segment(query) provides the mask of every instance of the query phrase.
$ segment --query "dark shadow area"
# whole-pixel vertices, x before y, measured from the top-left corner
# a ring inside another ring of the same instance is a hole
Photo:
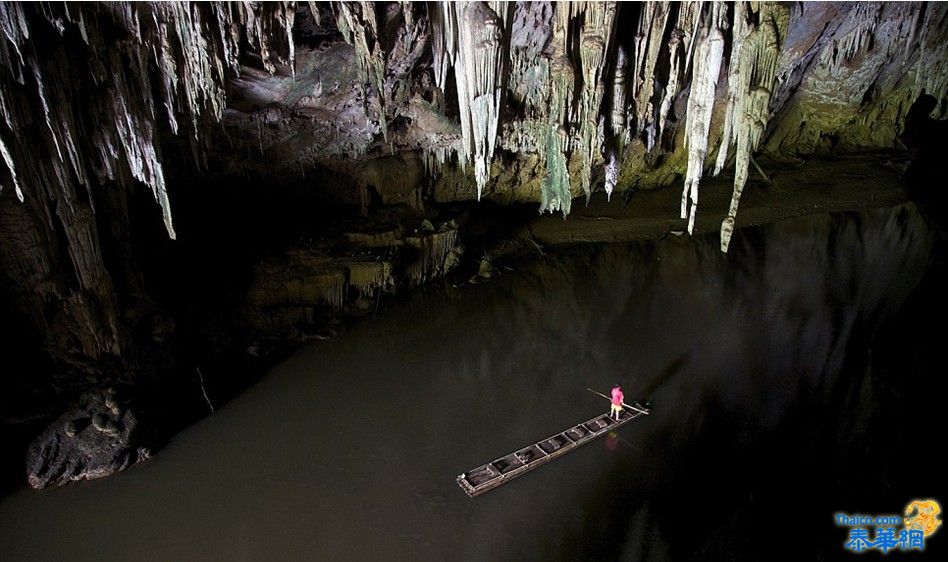
[[[912,497],[940,497],[939,470],[928,470],[925,445],[936,441],[941,384],[924,349],[938,337],[919,322],[943,314],[941,300],[926,300],[941,278],[929,279],[930,232],[911,204],[895,208],[802,217],[738,233],[730,256],[721,256],[716,237],[670,238],[653,243],[577,247],[517,262],[490,284],[458,289],[446,283],[411,295],[338,339],[302,350],[206,420],[180,433],[161,453],[161,460],[109,479],[39,495],[15,494],[0,504],[4,547],[20,553],[68,548],[76,560],[131,555],[145,534],[154,553],[201,552],[204,557],[367,558],[378,552],[410,559],[615,559],[681,560],[839,559],[847,532],[831,519],[836,511],[898,512]],[[607,410],[603,401],[583,388],[605,388],[619,379],[629,397],[647,391],[655,406],[653,414],[624,428],[614,440],[597,441],[473,501],[453,483],[457,473]],[[88,540],[75,521],[108,531],[111,541]],[[794,532],[793,541],[774,550],[776,531]],[[19,522],[42,519],[43,526],[26,532]],[[193,521],[215,521],[213,537]],[[905,345],[925,345],[919,356]],[[929,546],[936,555],[940,533]]]
[[[906,115],[903,132],[900,139],[909,151],[911,161],[906,173],[906,181],[910,197],[918,203],[923,213],[944,227],[948,222],[948,190],[945,185],[948,174],[948,121],[934,119],[930,116],[937,106],[937,99],[930,95],[924,93],[913,104]]]

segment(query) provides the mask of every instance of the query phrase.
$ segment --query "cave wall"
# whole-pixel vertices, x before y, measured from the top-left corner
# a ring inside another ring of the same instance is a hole
[[[351,4],[348,13],[368,13],[365,39],[347,38],[333,28],[340,10],[320,4],[317,27],[310,12],[298,12],[297,29],[309,29],[308,39],[296,43],[297,74],[281,78],[246,72],[234,83],[233,102],[223,121],[231,139],[243,139],[246,157],[239,167],[281,170],[286,177],[303,178],[309,168],[324,166],[354,178],[356,186],[374,186],[363,162],[402,152],[418,154],[427,167],[415,189],[440,202],[488,197],[499,202],[539,202],[542,210],[568,213],[573,199],[593,192],[687,185],[683,217],[690,219],[703,174],[735,173],[734,210],[724,226],[732,225],[752,153],[763,153],[779,161],[865,150],[902,150],[897,137],[909,105],[924,92],[941,100],[937,117],[945,116],[947,10],[938,3],[811,2],[807,3],[642,3],[522,2],[485,12],[479,4]],[[235,171],[225,152],[212,168]],[[369,74],[384,66],[382,85]],[[469,38],[466,25],[485,35]],[[377,162],[392,174],[400,166]]]
[[[908,108],[923,92],[934,96],[940,103],[934,118],[946,117],[948,42],[944,33],[948,16],[943,5],[904,2],[839,4],[815,2],[802,5],[803,17],[791,20],[787,41],[780,60],[781,76],[772,109],[774,123],[763,148],[768,152],[807,155],[857,151],[882,148],[903,148],[898,139]],[[825,25],[823,33],[813,34],[813,24]]]
[[[732,212],[722,225],[722,249],[726,250],[752,153],[763,152],[778,160],[852,151],[899,148],[897,136],[908,107],[921,92],[937,97],[939,117],[946,111],[948,8],[938,3],[484,2],[444,3],[94,3],[28,4],[1,2],[0,7],[0,256],[4,291],[58,362],[93,364],[128,353],[131,335],[150,303],[128,235],[146,218],[128,211],[130,194],[148,193],[169,237],[175,237],[175,176],[246,186],[246,198],[277,185],[299,184],[332,200],[363,207],[372,199],[414,207],[486,197],[502,203],[539,202],[541,211],[568,213],[573,199],[593,192],[681,186],[681,217],[693,225],[702,176],[735,170]]]
[[[59,361],[73,364],[123,355],[129,319],[122,316],[142,308],[133,299],[143,297],[133,256],[128,244],[129,217],[127,196],[134,190],[150,190],[169,237],[176,236],[167,192],[160,139],[162,130],[191,139],[195,154],[201,154],[202,130],[221,119],[226,103],[226,79],[237,72],[241,49],[257,50],[265,67],[293,59],[285,25],[292,25],[292,10],[280,3],[254,7],[242,4],[32,4],[5,2],[0,6],[0,106],[4,122],[0,127],[0,149],[4,163],[0,178],[0,252],[6,287],[37,331],[46,337],[45,347]]]

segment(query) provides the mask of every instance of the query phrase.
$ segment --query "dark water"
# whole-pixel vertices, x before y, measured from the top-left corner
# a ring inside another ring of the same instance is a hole
[[[651,245],[609,247],[535,261],[484,286],[419,295],[356,328],[343,338],[302,351],[217,413],[177,436],[155,462],[113,478],[40,494],[22,491],[0,503],[0,559],[5,560],[289,560],[750,559],[833,559],[844,557],[845,530],[833,526],[833,512],[893,513],[917,496],[947,500],[942,469],[930,466],[927,447],[940,447],[942,383],[936,366],[944,331],[925,327],[926,320],[942,321],[944,299],[929,264],[931,233],[912,207],[860,213],[806,217],[739,233],[727,258],[718,252],[716,239],[673,238]],[[655,414],[475,500],[468,499],[452,480],[456,474],[603,411],[606,402],[583,390],[588,386],[605,389],[619,380],[629,395],[647,395],[655,402]],[[934,535],[929,554],[948,538]]]

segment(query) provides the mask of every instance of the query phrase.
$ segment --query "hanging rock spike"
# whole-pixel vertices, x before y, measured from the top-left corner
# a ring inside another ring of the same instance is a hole
[[[700,17],[703,3],[699,1],[685,1],[680,3],[676,27],[672,30],[668,45],[668,51],[670,64],[668,80],[659,110],[657,138],[661,139],[664,126],[673,103],[681,88],[681,79],[690,67],[695,44],[699,31]]]
[[[569,141],[569,133],[563,123],[568,123],[574,91],[574,72],[569,56],[568,32],[571,20],[572,2],[562,2],[555,6],[553,33],[550,42],[551,53],[549,62],[550,76],[547,117],[543,142],[544,151],[542,155],[545,163],[546,174],[541,191],[541,199],[540,212],[560,210],[565,217],[569,212],[571,205],[571,192],[567,153]]]
[[[634,58],[635,70],[633,85],[633,95],[635,106],[637,132],[646,134],[646,149],[651,151],[656,137],[655,124],[656,116],[652,99],[655,88],[655,70],[659,55],[665,46],[662,42],[670,11],[670,4],[666,1],[647,1],[642,4],[642,12],[637,33],[635,37],[635,54]]]
[[[0,150],[3,172],[8,175],[23,206],[16,215],[30,227],[33,238],[15,241],[5,254],[19,261],[30,255],[27,271],[38,278],[54,279],[55,258],[62,255],[74,272],[75,285],[50,282],[33,289],[31,303],[61,302],[78,328],[78,351],[91,358],[120,354],[119,313],[111,278],[104,261],[100,233],[108,227],[96,223],[97,202],[109,199],[123,205],[128,193],[144,183],[159,206],[168,236],[176,236],[158,141],[159,119],[165,118],[174,134],[189,122],[191,148],[197,154],[203,153],[204,131],[222,118],[226,103],[226,81],[238,69],[242,40],[260,49],[262,65],[271,70],[293,59],[291,36],[294,8],[288,3],[211,3],[202,5],[179,3],[33,4],[6,2],[0,4]],[[39,303],[28,311],[41,330],[49,324],[48,314]],[[32,241],[53,240],[49,252],[36,252]]]
[[[590,181],[593,165],[601,156],[601,148],[603,144],[603,133],[600,125],[599,114],[605,90],[603,77],[605,64],[616,12],[615,2],[591,2],[585,4],[583,24],[580,34],[580,56],[583,84],[580,101],[579,130],[579,144],[583,159],[580,175],[581,188],[588,199],[591,194]]]
[[[781,39],[785,35],[788,18],[788,11],[777,3],[761,3],[756,14],[746,2],[736,2],[734,37],[728,82],[728,102],[724,132],[714,172],[719,173],[725,163],[729,147],[733,145],[736,149],[734,187],[728,214],[721,226],[721,251],[727,252],[734,227],[738,207],[743,189],[747,179],[750,159],[760,142],[766,127],[777,69],[777,62],[781,49]]]
[[[723,58],[724,42],[722,28],[726,23],[726,6],[722,3],[712,3],[711,8],[706,14],[704,29],[696,49],[692,78],[691,90],[688,101],[685,142],[688,153],[688,162],[681,203],[681,219],[688,219],[687,231],[692,234],[696,217],[698,197],[698,190],[706,159],[710,123],[715,97],[715,92]]]
[[[332,3],[337,9],[337,27],[346,42],[354,47],[357,61],[363,84],[373,88],[378,104],[378,117],[383,138],[387,143],[388,137],[384,92],[385,70],[385,55],[379,40],[379,31],[374,1],[360,1],[358,2],[338,2]]]

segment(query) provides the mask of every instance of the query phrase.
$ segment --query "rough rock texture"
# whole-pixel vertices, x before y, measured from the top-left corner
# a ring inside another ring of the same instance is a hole
[[[924,90],[944,100],[946,9],[937,4],[833,3],[642,3],[522,2],[497,7],[491,3],[413,5],[413,10],[375,5],[379,28],[391,30],[380,42],[385,55],[384,87],[364,86],[358,69],[364,54],[327,34],[318,45],[297,45],[297,71],[291,87],[270,88],[282,78],[255,74],[239,81],[236,95],[268,93],[226,115],[227,130],[241,133],[259,154],[240,163],[241,167],[272,166],[297,175],[312,166],[326,166],[359,178],[361,167],[348,159],[372,160],[396,151],[421,151],[437,201],[458,201],[485,196],[501,202],[538,201],[542,210],[569,213],[572,198],[601,189],[609,191],[668,186],[688,177],[688,192],[696,192],[703,172],[736,169],[734,211],[736,215],[750,154],[760,151],[785,158],[847,150],[899,148],[896,137],[909,104]],[[695,55],[713,26],[720,66]],[[279,118],[260,127],[260,112],[280,108]],[[482,38],[466,33],[466,22],[477,22]],[[635,22],[637,34],[620,33],[617,26]],[[702,125],[702,134],[688,134],[680,124]],[[722,224],[725,238],[732,215]],[[380,110],[389,129],[381,128]]]
[[[458,224],[430,219],[458,202],[531,203],[542,212],[570,215],[579,196],[594,203],[565,223],[558,217],[538,217],[516,240],[532,249],[557,240],[607,240],[660,232],[719,231],[726,252],[734,229],[780,205],[794,214],[811,207],[814,194],[755,182],[753,168],[760,161],[781,181],[779,164],[852,152],[901,149],[898,136],[909,108],[923,93],[933,97],[936,119],[948,112],[948,7],[944,3],[608,2],[353,2],[0,3],[0,300],[16,308],[0,319],[0,333],[26,333],[75,384],[71,392],[142,371],[125,367],[136,362],[153,370],[160,354],[142,342],[171,348],[178,329],[202,332],[189,308],[216,288],[187,292],[205,280],[175,266],[205,258],[227,268],[230,257],[244,256],[248,263],[224,273],[246,281],[237,303],[221,296],[219,307],[239,310],[243,323],[263,331],[308,323],[322,313],[346,315],[374,309],[383,294],[436,279],[455,267],[462,248]],[[103,395],[89,394],[37,440],[30,452],[31,484],[40,487],[119,471],[147,453],[136,441],[134,415],[107,407]],[[237,237],[236,229],[267,235],[251,223],[269,209],[269,227],[292,214],[316,223],[340,208],[368,220],[385,209],[415,220],[411,227],[347,230],[340,241],[293,244],[275,234],[272,248],[290,248],[253,264],[252,236]],[[599,190],[632,203],[620,213],[599,212]],[[492,249],[485,247],[475,278],[493,275]],[[230,222],[218,220],[241,206],[256,208]],[[291,191],[280,208],[266,204]]]
[[[771,111],[774,116],[764,145],[767,152],[791,152],[801,154],[825,154],[885,146],[895,147],[908,109],[922,92],[932,95],[940,101],[934,117],[945,119],[946,84],[948,8],[942,3],[867,3],[844,5],[833,3],[809,3],[802,7],[804,18],[791,16],[785,41],[778,63],[777,84]],[[823,32],[815,35],[808,24],[813,20],[826,23]]]
[[[259,331],[270,332],[313,323],[320,318],[362,314],[375,309],[382,294],[416,287],[445,275],[457,266],[463,250],[455,219],[434,224],[426,219],[410,229],[397,225],[382,225],[372,229],[353,230],[343,233],[342,240],[322,239],[319,244],[296,245],[286,248],[278,255],[263,261],[255,268],[239,323]]]
[[[200,5],[180,3],[31,4],[4,1],[0,6],[0,145],[4,163],[0,176],[0,226],[0,261],[31,321],[50,338],[65,330],[74,341],[51,343],[51,351],[75,348],[94,360],[121,355],[124,339],[115,291],[116,275],[135,292],[135,272],[108,271],[103,253],[104,239],[114,238],[115,245],[124,247],[128,221],[128,191],[143,188],[152,191],[170,238],[175,235],[159,140],[160,127],[189,138],[199,162],[206,137],[202,131],[224,116],[227,78],[236,74],[243,48],[256,49],[263,66],[273,73],[278,63],[293,64],[292,40],[293,9],[284,4],[211,3]],[[15,193],[19,206],[8,200]]]
[[[693,78],[688,103],[685,137],[685,146],[688,151],[688,165],[682,197],[680,218],[688,220],[688,233],[692,234],[697,213],[698,191],[708,150],[708,137],[716,94],[716,87],[720,73],[724,46],[723,30],[725,26],[724,17],[724,5],[715,2],[697,47]]]
[[[756,7],[739,2],[735,6],[734,45],[732,49],[728,79],[728,101],[721,143],[719,147],[714,173],[719,174],[726,164],[730,146],[735,147],[735,174],[732,200],[727,217],[721,225],[721,250],[726,252],[732,235],[739,202],[748,175],[749,163],[764,134],[769,116],[770,102],[774,88],[781,40],[786,34],[787,12],[773,4],[764,3]]]
[[[734,170],[730,210],[718,227],[726,251],[755,154],[782,161],[856,151],[900,148],[897,136],[911,103],[924,92],[937,98],[936,118],[948,110],[948,7],[943,3],[490,2],[442,3],[25,3],[1,2],[0,9],[0,282],[56,362],[97,364],[125,357],[148,315],[149,292],[130,238],[154,219],[172,238],[186,187],[169,183],[171,176],[237,186],[228,197],[263,198],[272,186],[298,185],[336,203],[355,204],[365,215],[380,204],[422,208],[439,203],[487,198],[500,203],[534,202],[541,211],[569,213],[575,197],[669,186],[684,192],[682,227],[695,228],[702,178]],[[150,213],[132,215],[143,194],[154,201]],[[441,243],[418,242],[420,254],[440,251]]]
[[[73,481],[101,478],[122,470],[151,456],[150,450],[141,443],[136,415],[117,398],[113,390],[87,392],[55,422],[36,438],[27,453],[27,481],[34,490],[60,486]]]

